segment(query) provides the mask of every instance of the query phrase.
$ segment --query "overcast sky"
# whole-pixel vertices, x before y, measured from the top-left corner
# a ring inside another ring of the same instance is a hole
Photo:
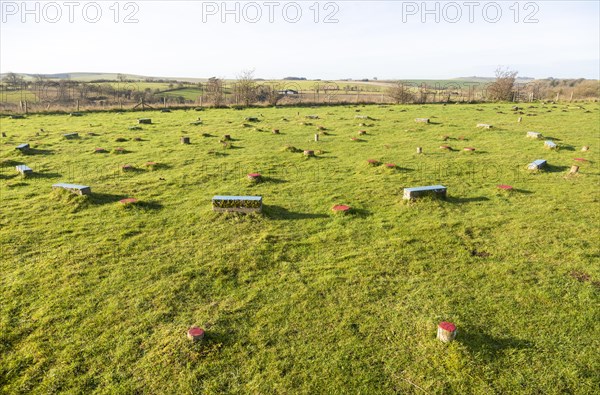
[[[568,78],[573,77],[600,78],[600,1],[438,1],[294,1],[218,2],[196,1],[86,1],[26,2],[1,0],[0,72],[44,73],[73,72],[105,72],[174,77],[211,77],[234,78],[241,70],[254,69],[256,78],[306,77],[312,79],[373,78],[386,79],[449,78],[463,76],[492,76],[497,66],[506,66],[519,71],[519,76]]]

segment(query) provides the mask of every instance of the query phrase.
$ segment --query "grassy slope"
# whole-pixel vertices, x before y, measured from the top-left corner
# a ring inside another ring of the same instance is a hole
[[[189,111],[30,117],[24,120],[0,119],[2,132],[0,187],[0,392],[13,393],[136,393],[424,393],[592,393],[599,387],[598,324],[598,256],[599,107],[586,104],[589,114],[576,107],[536,105],[519,125],[508,104],[501,105],[387,106]],[[216,194],[262,194],[266,210],[263,216],[218,215],[211,211],[210,198]],[[450,189],[448,201],[425,200],[409,205],[401,201],[402,187],[442,183]],[[92,185],[94,196],[87,200],[50,192],[50,185],[61,180]],[[459,340],[447,346],[435,340],[436,323],[449,319],[459,326]],[[525,139],[528,129],[559,139],[564,148],[557,152],[544,151],[542,142]],[[206,343],[191,345],[184,336],[191,324],[208,328]],[[528,161],[545,157],[551,166],[547,172],[532,175],[523,170]],[[281,150],[286,144],[325,151],[314,159]],[[13,173],[16,162],[34,167],[39,176],[22,180]],[[591,159],[576,177],[564,177],[575,156]],[[332,204],[349,203],[357,212],[347,217],[330,214]],[[116,200],[132,195],[146,203],[140,208],[123,209]],[[39,152],[29,156],[14,153],[14,145],[29,141]],[[245,173],[259,171],[269,180],[254,186],[245,181]],[[130,151],[125,154],[92,154],[94,147],[111,149],[119,145]],[[398,164],[399,171],[366,165],[369,158]],[[440,152],[441,135],[468,139],[446,141],[458,151]],[[244,117],[263,115],[256,130],[242,126]],[[496,192],[496,184],[509,183],[519,190],[509,196]],[[235,149],[221,150],[218,138],[231,133]],[[141,116],[154,119],[140,131],[127,130]],[[331,134],[313,142],[317,124],[326,126]],[[349,141],[359,128],[369,130],[362,143]],[[150,159],[166,166],[151,172],[141,166]],[[117,168],[128,162],[143,170],[123,174]],[[574,270],[587,273],[592,280],[580,282],[569,274]],[[355,115],[370,115],[369,127],[359,127]],[[79,131],[80,140],[63,140],[62,132]],[[414,117],[431,117],[435,125],[415,124]],[[496,128],[482,131],[473,126],[482,121]],[[179,145],[180,135],[191,136],[192,145]],[[474,154],[461,151],[464,145],[478,148]],[[588,153],[577,152],[583,144],[593,147]],[[319,114],[322,120],[306,120],[307,114]],[[424,147],[424,156],[414,154],[416,145]],[[189,125],[200,115],[204,126]],[[117,136],[131,140],[115,143]]]

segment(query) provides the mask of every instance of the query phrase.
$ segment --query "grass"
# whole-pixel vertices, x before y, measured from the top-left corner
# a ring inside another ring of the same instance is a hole
[[[18,121],[0,117],[0,129],[7,134],[0,144],[0,393],[307,393],[453,393],[594,394],[600,386],[597,330],[600,283],[598,205],[600,111],[598,104],[585,104],[585,109],[561,104],[525,106],[523,115],[514,114],[509,103],[482,105],[365,106],[127,113],[100,113],[74,117],[62,115],[32,115]],[[226,215],[211,212],[212,195],[263,195],[264,214]],[[403,187],[435,184],[448,186],[448,200],[423,199],[409,204],[401,200]],[[444,319],[457,324],[457,341],[445,345],[435,339],[436,325]],[[81,197],[50,189],[56,181],[91,185],[93,195]],[[551,137],[562,147],[557,151],[544,150],[543,141],[524,137],[530,129]],[[185,331],[195,324],[207,330],[204,342],[191,344]],[[551,165],[546,172],[529,173],[525,165],[542,157]],[[577,176],[565,176],[575,157],[587,157]],[[13,168],[18,163],[28,164],[37,174],[23,179]],[[349,215],[337,215],[330,210],[337,203],[353,207]],[[34,150],[28,155],[17,153],[15,145],[28,141]],[[368,159],[397,164],[395,169],[368,165]],[[152,118],[152,124],[130,132],[142,116]],[[245,174],[261,172],[264,182],[250,183]],[[118,200],[130,197],[140,199],[136,205],[121,205]],[[226,133],[233,137],[228,150],[219,142]],[[497,184],[512,184],[514,192],[497,191]],[[65,140],[61,134],[78,131],[80,139]],[[258,117],[261,121],[244,128],[245,117]],[[368,130],[359,143],[350,140],[360,130]],[[414,123],[416,117],[429,117],[432,125]],[[328,132],[315,142],[318,124]],[[476,129],[477,122],[493,124],[490,130]],[[182,135],[191,137],[190,146],[178,143]],[[123,164],[135,165],[136,171],[121,172]],[[318,153],[314,158],[303,157],[306,148]],[[143,165],[150,160],[159,164],[152,171]],[[115,147],[124,147],[126,154],[113,154]],[[201,115],[203,125],[189,125]],[[578,152],[582,145],[590,145],[590,152]],[[464,152],[462,147],[476,147],[476,152]],[[109,153],[93,153],[100,146]],[[305,119],[315,113],[320,120]],[[438,149],[445,143],[452,151]]]

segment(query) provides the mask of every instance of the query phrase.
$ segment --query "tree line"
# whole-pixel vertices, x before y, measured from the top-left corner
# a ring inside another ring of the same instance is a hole
[[[165,103],[182,105],[189,104],[198,104],[198,100],[190,100],[182,95],[177,96],[177,90],[185,88],[193,88],[199,92],[200,104],[217,107],[235,105],[247,107],[253,105],[278,105],[285,98],[292,102],[299,97],[304,96],[303,104],[311,101],[310,94],[302,90],[294,81],[305,80],[300,77],[280,82],[263,82],[255,79],[253,69],[240,72],[235,81],[227,83],[223,78],[211,77],[206,82],[195,83],[184,81],[147,79],[143,82],[167,84],[168,89],[151,88],[151,84],[142,84],[119,73],[117,80],[100,80],[85,82],[63,79],[55,80],[39,75],[30,80],[25,80],[20,74],[8,73],[3,77],[1,87],[4,92],[28,92],[34,94],[38,102],[69,105],[75,102],[84,104],[95,103],[105,104],[142,103]],[[476,87],[468,85],[469,92],[465,93],[465,87],[449,84],[442,86],[417,85],[413,83],[398,81],[377,95],[377,102],[411,103],[448,102],[455,100],[466,101],[523,101],[563,99],[597,99],[600,95],[599,82],[595,80],[562,80],[550,78],[543,80],[536,80],[523,84],[517,82],[518,72],[510,69],[498,68],[495,72],[496,77],[493,82]],[[347,97],[354,91],[347,86],[340,88],[334,83],[317,83],[311,90],[315,103],[328,100],[335,95]],[[366,102],[375,101],[374,97],[365,96],[362,100]],[[479,91],[475,95],[475,87]]]

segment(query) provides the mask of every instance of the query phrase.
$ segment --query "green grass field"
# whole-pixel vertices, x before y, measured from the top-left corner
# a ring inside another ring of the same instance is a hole
[[[600,105],[527,105],[519,116],[508,103],[479,105],[352,106],[126,113],[91,113],[77,118],[64,115],[31,115],[24,119],[0,118],[0,130],[8,135],[0,140],[0,394],[218,394],[359,394],[597,394],[600,387],[599,328],[600,267],[599,258]],[[262,215],[215,214],[210,207],[212,195],[262,195],[265,206]],[[447,200],[425,199],[406,204],[402,199],[403,187],[437,184],[448,186]],[[91,185],[93,194],[87,198],[51,190],[56,181]],[[457,340],[447,345],[436,340],[436,325],[445,319],[458,325]],[[557,151],[545,150],[543,140],[526,139],[526,131],[539,131],[560,145]],[[193,324],[207,329],[203,343],[191,343],[185,335]],[[546,171],[530,173],[525,165],[541,157],[549,162]],[[13,168],[20,163],[32,167],[35,174],[24,179]],[[349,204],[354,211],[346,216],[332,213],[334,204]],[[316,150],[314,159],[286,150],[286,146]],[[250,171],[262,173],[264,181],[255,185],[245,178]],[[398,165],[395,169],[368,165],[368,158]],[[153,124],[131,131],[141,117],[152,118]],[[125,207],[117,201],[127,197],[139,198],[139,204]],[[33,151],[21,155],[14,146],[30,142]],[[219,141],[225,133],[234,139],[227,149]],[[313,141],[318,125],[327,129],[318,142]],[[567,176],[572,164],[580,164],[579,175]],[[61,135],[78,131],[80,139],[66,140]],[[513,185],[511,193],[498,191],[497,184]],[[476,129],[476,123],[492,123],[492,130]],[[160,164],[152,172],[143,165],[149,160]],[[432,124],[415,123],[417,117],[431,117]],[[180,136],[190,136],[191,145],[179,144]],[[259,117],[260,123],[245,122],[244,117]],[[134,165],[135,171],[120,171],[124,164]],[[439,149],[442,143],[452,146],[452,152]],[[109,153],[93,153],[99,146]]]

